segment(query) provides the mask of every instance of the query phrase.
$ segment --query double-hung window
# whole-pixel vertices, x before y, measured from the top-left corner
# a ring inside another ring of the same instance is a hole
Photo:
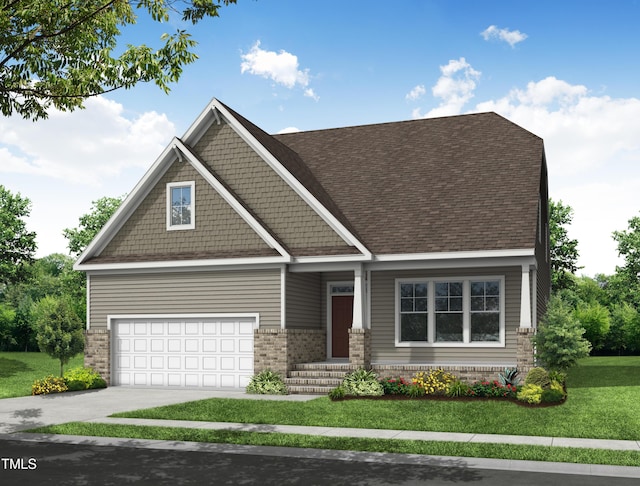
[[[195,181],[189,181],[187,182],[171,183],[167,184],[167,230],[195,229]]]
[[[504,307],[504,277],[467,277],[469,278],[396,279],[396,346],[504,346],[505,324]]]

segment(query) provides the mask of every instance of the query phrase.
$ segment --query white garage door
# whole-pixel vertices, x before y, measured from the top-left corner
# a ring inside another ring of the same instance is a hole
[[[253,331],[256,320],[252,317],[230,317],[226,318],[145,318],[115,319],[112,323],[114,350],[114,384],[128,386],[183,387],[245,387],[253,374]]]

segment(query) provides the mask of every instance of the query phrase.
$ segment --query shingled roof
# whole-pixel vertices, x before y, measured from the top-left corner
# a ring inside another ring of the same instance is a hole
[[[544,164],[543,139],[494,113],[475,114],[294,133],[260,137],[259,141],[291,171],[336,217],[345,222],[374,254],[383,254],[518,249],[535,247],[538,204]]]

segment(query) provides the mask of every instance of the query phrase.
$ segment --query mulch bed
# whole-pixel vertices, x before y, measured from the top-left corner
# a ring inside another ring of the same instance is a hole
[[[532,408],[542,408],[556,406],[563,404],[566,400],[566,396],[560,402],[549,402],[537,404],[532,404],[518,400],[514,398],[488,397],[451,397],[440,395],[426,395],[419,397],[410,397],[406,395],[398,394],[389,394],[378,396],[355,396],[349,395],[342,398],[334,399],[330,399],[333,401],[358,400],[392,400],[396,401],[401,400],[419,400],[442,401],[475,402],[484,400],[501,401],[507,401],[523,407]]]

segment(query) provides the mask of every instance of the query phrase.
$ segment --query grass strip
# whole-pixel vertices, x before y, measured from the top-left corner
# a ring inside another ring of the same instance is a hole
[[[267,446],[396,453],[460,457],[492,458],[500,459],[628,466],[640,466],[640,452],[632,451],[617,451],[581,448],[570,448],[505,444],[470,443],[364,438],[347,438],[275,433],[191,429],[168,427],[72,422],[65,424],[36,428],[27,432],[88,436],[199,442],[244,445]]]

